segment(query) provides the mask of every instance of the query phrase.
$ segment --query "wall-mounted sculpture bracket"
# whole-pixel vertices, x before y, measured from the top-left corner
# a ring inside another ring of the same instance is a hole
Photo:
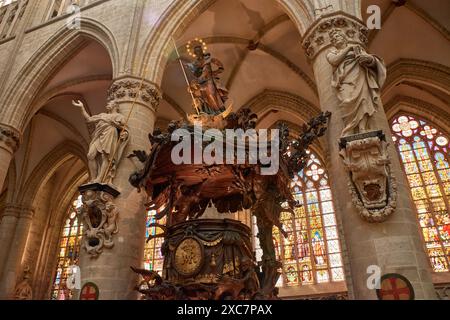
[[[95,183],[81,186],[79,190],[82,196],[82,206],[79,214],[84,227],[83,242],[83,246],[92,257],[96,257],[103,252],[103,248],[111,248],[114,246],[113,237],[118,231],[117,221],[118,215],[118,211],[113,201],[121,192],[106,184]]]
[[[365,133],[347,136],[340,139],[340,154],[343,159],[347,170],[349,174],[349,188],[351,192],[353,204],[356,206],[362,218],[369,222],[384,222],[394,211],[396,206],[397,194],[397,188],[395,179],[390,170],[390,160],[387,150],[388,144],[382,131],[374,131]]]

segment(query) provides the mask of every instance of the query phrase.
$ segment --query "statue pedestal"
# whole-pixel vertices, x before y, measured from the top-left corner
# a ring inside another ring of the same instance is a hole
[[[120,192],[113,186],[109,184],[95,183],[90,183],[80,186],[78,189],[81,195],[82,195],[88,191],[103,192],[105,192],[116,198],[120,195]]]
[[[385,136],[382,130],[376,130],[378,131],[374,131],[363,133],[346,136],[341,138],[339,142],[339,146],[341,150],[346,148],[348,144],[354,141],[360,140],[364,140],[370,138],[377,138],[381,141],[386,141]]]
[[[111,248],[114,246],[113,237],[118,231],[117,221],[118,215],[118,211],[114,203],[114,199],[120,195],[120,192],[110,185],[106,184],[95,183],[84,185],[79,187],[79,191],[82,196],[82,204],[80,215],[84,228],[83,240],[82,245],[92,257],[96,257],[102,253],[104,248]]]
[[[396,207],[397,191],[397,187],[395,179],[391,173],[390,161],[387,149],[387,143],[383,131],[374,131],[365,133],[348,136],[341,138],[339,146],[341,150],[340,153],[349,174],[349,181],[348,185],[352,195],[352,201],[363,219],[369,222],[383,222],[393,213]]]

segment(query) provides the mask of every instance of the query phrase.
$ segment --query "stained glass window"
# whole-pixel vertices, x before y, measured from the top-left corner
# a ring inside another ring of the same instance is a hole
[[[296,199],[302,206],[295,209],[295,216],[287,212],[282,213],[281,220],[288,237],[284,238],[280,233],[277,227],[274,227],[273,233],[277,259],[283,263],[282,274],[276,286],[294,286],[310,284],[325,283],[335,281],[344,281],[344,272],[335,213],[332,196],[327,173],[317,156],[308,151],[310,157],[306,168],[295,176],[291,184],[292,191]],[[259,242],[256,236],[257,232],[257,226],[254,218],[255,244],[257,260],[261,260],[262,252],[259,246]]]
[[[68,276],[68,270],[69,266],[76,265],[78,264],[79,260],[80,245],[82,236],[83,228],[82,224],[79,220],[77,215],[82,203],[80,195],[69,207],[67,216],[61,233],[59,245],[56,272],[51,292],[51,300],[67,300],[71,299],[72,295],[71,291],[66,287],[66,283]]]
[[[154,238],[146,243],[144,250],[144,268],[148,270],[156,271],[162,276],[163,264],[163,257],[161,253],[161,249],[163,238]],[[158,221],[155,218],[155,216],[161,209],[159,211],[153,210],[148,211],[147,215],[146,228],[146,241],[150,235],[157,235],[162,233],[163,231],[160,227],[151,226],[151,224],[158,223],[165,226],[166,219],[164,218]]]
[[[393,139],[398,149],[411,190],[411,194],[416,207],[420,227],[422,231],[427,251],[434,272],[449,272],[450,260],[450,217],[449,213],[450,183],[449,150],[449,136],[425,121],[411,116],[402,115],[395,118],[392,123]]]

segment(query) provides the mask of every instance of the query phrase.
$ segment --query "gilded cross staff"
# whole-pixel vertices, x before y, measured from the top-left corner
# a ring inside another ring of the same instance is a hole
[[[195,110],[196,110],[197,114],[200,114],[199,109],[197,105],[197,101],[194,96],[192,92],[188,78],[183,64],[175,41],[173,37],[172,38],[172,39],[176,54],[177,54],[178,60],[180,64],[186,82],[188,86],[189,90],[188,90],[190,94],[193,101]]]

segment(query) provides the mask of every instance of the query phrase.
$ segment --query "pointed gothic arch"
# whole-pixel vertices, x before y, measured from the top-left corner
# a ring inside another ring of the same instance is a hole
[[[52,200],[50,205],[46,206],[42,209],[36,211],[28,233],[28,240],[23,254],[22,261],[32,266],[32,274],[45,274],[45,277],[33,277],[32,287],[36,297],[42,299],[48,298],[49,286],[48,279],[51,279],[55,260],[56,251],[63,222],[67,208],[77,190],[79,185],[86,182],[88,177],[87,170],[87,162],[84,149],[77,143],[70,141],[66,141],[60,144],[44,157],[33,170],[26,181],[23,185],[23,189],[18,192],[16,196],[16,201],[31,207],[39,208],[43,205],[39,196],[48,182],[61,167],[78,159],[83,162],[83,167],[78,171],[59,188],[59,192],[51,194]]]
[[[274,107],[281,111],[284,111],[305,122],[317,115],[321,112],[320,109],[310,102],[298,95],[288,92],[277,90],[265,89],[247,102],[241,107],[247,107],[260,116],[264,115],[268,110]]]
[[[386,103],[385,102],[384,108],[388,119],[392,119],[397,114],[401,113],[412,114],[426,119],[440,127],[446,129],[450,128],[450,112],[447,110],[441,107],[426,101],[408,96],[398,95],[393,98]]]
[[[34,200],[39,189],[58,169],[58,168],[69,160],[75,158],[82,160],[86,168],[87,166],[86,152],[80,145],[72,141],[66,141],[61,143],[45,156],[33,170],[24,184],[23,183],[24,189],[19,191],[17,194],[17,202],[25,205],[32,206]]]
[[[388,74],[383,90],[383,94],[385,94],[403,81],[408,80],[418,83],[424,84],[431,87],[434,87],[448,95],[450,92],[450,80],[448,76],[450,72],[450,68],[446,66],[433,62],[414,59],[403,59],[403,58],[395,61],[387,66]]]
[[[77,53],[85,44],[89,40],[95,41],[102,45],[108,53],[111,60],[113,72],[113,78],[119,73],[120,63],[120,53],[115,39],[111,31],[105,26],[97,21],[87,18],[81,18],[80,23],[82,27],[78,30],[73,30],[69,29],[64,25],[37,50],[28,61],[20,70],[4,92],[9,92],[4,96],[5,106],[5,112],[1,120],[23,131],[29,121],[37,110],[33,110],[34,102],[40,91],[51,78],[71,57],[69,53]]]

